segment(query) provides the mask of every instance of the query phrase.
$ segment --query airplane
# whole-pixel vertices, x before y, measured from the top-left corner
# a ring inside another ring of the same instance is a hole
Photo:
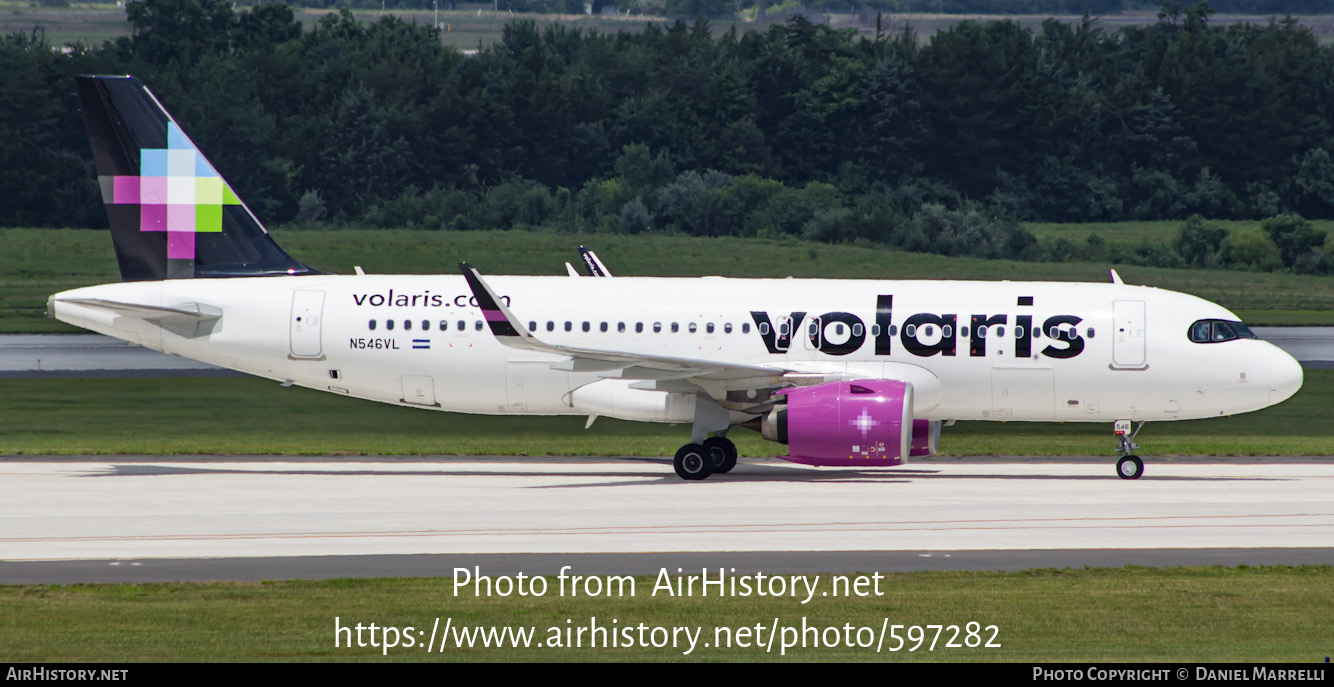
[[[744,426],[787,446],[786,460],[814,466],[894,467],[937,452],[942,426],[957,420],[1112,423],[1119,478],[1138,479],[1145,470],[1134,439],[1145,423],[1216,417],[1263,409],[1291,397],[1303,384],[1302,368],[1288,353],[1258,338],[1229,310],[1191,295],[1124,283],[1113,270],[1111,283],[926,280],[876,280],[611,277],[602,262],[582,251],[591,278],[581,278],[567,262],[568,276],[486,276],[464,261],[455,275],[333,275],[305,265],[284,251],[147,88],[131,76],[83,76],[76,81],[123,282],[68,290],[49,297],[49,316],[145,347],[292,385],[412,408],[497,415],[571,415],[690,425],[690,439],[674,454],[673,468],[682,479],[699,480],[731,471],[739,458],[728,431]]]

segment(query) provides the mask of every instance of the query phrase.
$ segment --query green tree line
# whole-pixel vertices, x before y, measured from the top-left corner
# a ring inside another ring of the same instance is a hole
[[[1092,18],[1073,25],[1050,20],[1034,31],[1010,22],[962,22],[923,41],[910,31],[866,38],[796,18],[766,31],[714,35],[703,21],[608,34],[517,20],[505,26],[502,39],[469,57],[442,45],[436,32],[389,16],[367,25],[346,13],[329,15],[304,32],[287,5],[265,4],[237,12],[224,0],[141,0],[127,9],[133,35],[99,45],[54,51],[39,31],[9,35],[0,46],[0,226],[99,226],[105,223],[71,79],[79,73],[133,73],[145,80],[258,215],[270,222],[348,221],[430,228],[507,228],[517,223],[573,230],[645,231],[863,241],[950,254],[1040,258],[1045,252],[1017,220],[1063,221],[1212,218],[1334,217],[1334,52],[1291,19],[1256,25],[1211,26],[1209,5],[1164,5],[1157,24],[1107,33]],[[1219,246],[1215,264],[1241,264]],[[1169,252],[1188,264],[1207,264],[1172,248]],[[1127,255],[1120,258],[1156,263],[1162,256]]]

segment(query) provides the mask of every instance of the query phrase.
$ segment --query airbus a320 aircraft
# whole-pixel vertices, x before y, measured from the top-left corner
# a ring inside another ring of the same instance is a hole
[[[674,456],[675,471],[685,480],[731,471],[738,453],[726,433],[743,425],[789,447],[785,459],[810,465],[884,467],[936,452],[942,423],[954,420],[1101,422],[1112,424],[1119,443],[1118,475],[1133,480],[1143,473],[1131,423],[1208,418],[1262,409],[1291,397],[1302,384],[1302,369],[1290,355],[1253,335],[1229,310],[1190,295],[1121,283],[1087,283],[610,277],[596,256],[584,262],[597,277],[484,276],[464,262],[456,276],[334,275],[308,267],[284,252],[144,85],[134,77],[79,77],[77,85],[124,282],[70,290],[50,297],[48,313],[63,321],[153,349],[300,386],[408,407],[472,413],[606,416],[629,420],[691,424],[690,440]]]

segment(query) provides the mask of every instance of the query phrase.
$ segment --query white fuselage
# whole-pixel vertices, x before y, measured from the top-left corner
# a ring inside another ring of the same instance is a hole
[[[1091,283],[677,278],[597,278],[494,276],[487,281],[519,320],[544,342],[564,346],[754,365],[830,378],[885,378],[909,381],[915,386],[913,416],[928,420],[1112,421],[1119,419],[1154,421],[1202,418],[1256,410],[1284,400],[1300,387],[1302,376],[1297,361],[1267,342],[1251,339],[1194,344],[1187,334],[1192,323],[1204,319],[1237,320],[1227,309],[1192,296],[1149,287]],[[639,420],[690,421],[634,408],[609,413],[606,394],[582,406],[573,390],[607,381],[605,372],[552,369],[563,358],[505,347],[490,333],[462,276],[323,276],[180,280],[111,284],[67,291],[52,297],[51,312],[60,320],[161,351],[297,385],[383,402],[458,412],[494,414],[605,414]],[[173,308],[188,304],[222,311],[210,330],[191,335],[92,301]]]

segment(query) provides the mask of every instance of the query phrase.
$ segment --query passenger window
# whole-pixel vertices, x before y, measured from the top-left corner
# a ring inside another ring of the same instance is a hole
[[[588,333],[591,329],[591,327],[589,322],[585,320],[582,324],[582,331]]]
[[[1037,327],[1032,327],[1032,338],[1035,339],[1041,338],[1041,330]]]
[[[671,332],[674,333],[678,333],[679,329],[679,324],[675,322],[671,323]]]
[[[654,322],[653,327],[653,333],[660,333],[662,328],[661,322]]]
[[[554,321],[548,321],[546,325],[546,331],[550,332],[554,331],[555,327],[555,325]]]
[[[911,338],[915,337],[916,331],[915,325],[910,324],[905,326],[904,331],[904,335]]]
[[[463,319],[456,322],[458,331],[462,332],[466,332],[466,323]]]
[[[567,333],[568,332],[572,331],[572,322],[567,320],[564,324],[564,329]]]
[[[600,331],[604,333],[608,331],[608,323],[604,321],[600,323]]]
[[[442,319],[439,323],[439,331],[446,331],[448,328],[448,322]]]
[[[934,335],[934,325],[926,325],[924,328],[924,335],[929,337]]]
[[[617,329],[618,333],[624,333],[626,330],[626,326],[624,322],[618,322],[618,324]]]
[[[889,336],[897,336],[898,333],[898,329],[897,325],[890,325],[889,330]]]
[[[729,334],[732,332],[732,325],[730,322],[724,324],[724,333]]]
[[[749,323],[745,323],[743,322],[741,330],[743,334],[748,334],[750,330],[750,325]]]
[[[975,332],[977,337],[984,339],[987,337],[988,331],[987,326],[981,325],[976,328]]]
[[[784,337],[789,336],[789,323],[785,321],[779,325],[778,330],[779,336]]]
[[[537,330],[537,325],[536,321],[530,321],[529,326],[529,332],[536,332]]]
[[[691,322],[688,326],[689,332],[693,334],[694,333],[696,333],[697,329],[697,325],[695,322]]]
[[[714,333],[715,327],[714,323],[710,322],[706,324],[706,333]]]
[[[644,328],[642,322],[637,322],[635,326],[635,332],[638,333],[642,333]]]
[[[953,332],[951,325],[946,325],[942,327],[942,337],[947,339],[952,337]]]
[[[404,321],[404,325],[403,327],[405,331],[410,331],[412,328],[412,321],[410,320],[406,320]]]
[[[765,335],[767,336],[770,332],[770,328],[768,324],[763,322],[759,324],[759,331],[761,335]]]
[[[859,323],[852,326],[852,335],[855,337],[859,337],[863,335],[864,328],[862,324]]]
[[[430,325],[429,320],[422,320],[421,325],[421,329],[424,331],[430,331]]]
[[[959,330],[961,337],[966,338],[969,336],[969,328],[966,326],[961,326]]]
[[[1094,338],[1095,332],[1094,328],[1090,327],[1086,329],[1086,336],[1091,339]]]
[[[392,331],[394,328],[394,320],[390,319],[386,319],[386,329]]]
[[[880,336],[880,324],[873,324],[870,329],[870,333],[872,337],[876,337]]]
[[[476,331],[481,331],[483,328],[483,322],[482,320],[478,320],[476,321],[475,322],[475,327],[474,327]]]
[[[375,319],[370,319],[368,325],[370,330],[373,331],[377,328],[377,323]]]

